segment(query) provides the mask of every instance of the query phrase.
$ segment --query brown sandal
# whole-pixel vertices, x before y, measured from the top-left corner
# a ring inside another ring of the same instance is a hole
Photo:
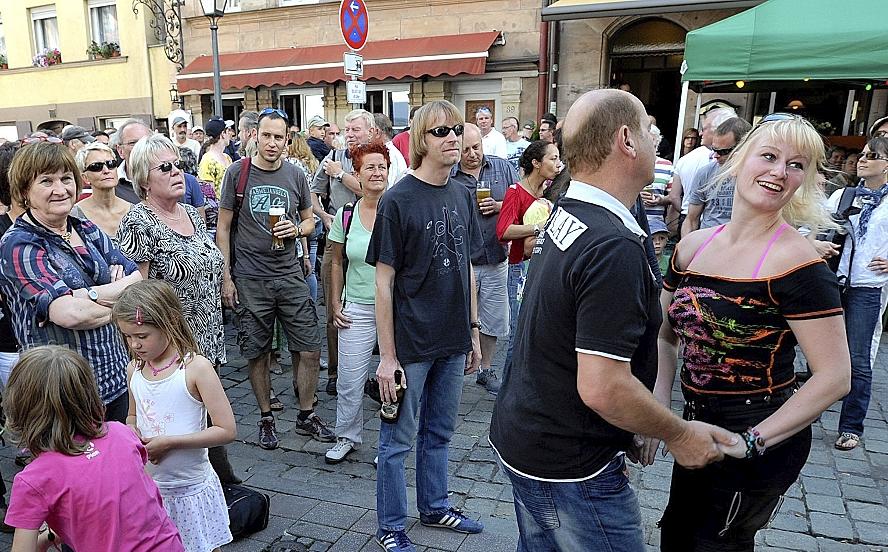
[[[844,451],[851,451],[859,445],[861,440],[858,435],[848,432],[843,432],[838,438],[834,445],[836,449]]]
[[[270,399],[270,410],[274,412],[280,412],[284,410],[284,406],[282,402],[273,394]]]

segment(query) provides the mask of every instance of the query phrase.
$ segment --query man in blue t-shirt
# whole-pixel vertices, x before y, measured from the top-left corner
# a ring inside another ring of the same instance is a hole
[[[366,260],[376,267],[376,320],[381,359],[377,372],[382,401],[399,403],[396,421],[380,424],[377,485],[378,544],[388,552],[415,552],[415,548],[406,535],[407,503],[405,473],[405,459],[416,439],[417,501],[421,524],[466,533],[479,533],[484,526],[461,513],[448,502],[448,447],[457,419],[464,374],[476,372],[481,360],[475,287],[471,256],[482,244],[475,198],[466,187],[450,179],[452,167],[460,160],[464,120],[458,109],[448,101],[434,101],[418,109],[411,132],[411,153],[421,162],[380,199]],[[398,401],[395,373],[406,388]]]

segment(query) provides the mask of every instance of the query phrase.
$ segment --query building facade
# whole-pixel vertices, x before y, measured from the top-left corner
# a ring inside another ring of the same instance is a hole
[[[38,129],[60,130],[64,124],[77,124],[89,129],[106,129],[131,116],[139,116],[155,125],[171,110],[170,86],[174,82],[176,67],[165,56],[161,38],[155,35],[143,5],[138,14],[134,12],[132,0],[0,0],[0,56],[0,92],[0,136],[14,140]]]

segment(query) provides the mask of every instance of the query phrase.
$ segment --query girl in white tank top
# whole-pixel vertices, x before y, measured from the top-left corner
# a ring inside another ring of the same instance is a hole
[[[121,294],[112,311],[114,321],[120,329],[133,359],[128,367],[129,389],[129,409],[127,423],[143,441],[147,450],[149,462],[147,469],[157,484],[164,501],[164,506],[177,527],[188,552],[211,552],[232,541],[226,504],[220,483],[208,460],[208,447],[223,445],[236,438],[236,427],[232,410],[221,383],[209,360],[200,355],[183,315],[178,298],[166,283],[156,280],[146,280],[130,286]],[[210,428],[207,423],[208,412],[214,423]]]

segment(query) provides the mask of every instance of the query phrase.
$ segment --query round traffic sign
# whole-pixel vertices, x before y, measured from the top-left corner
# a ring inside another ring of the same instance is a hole
[[[342,0],[339,11],[339,19],[342,35],[347,45],[353,50],[358,51],[362,49],[366,43],[369,29],[369,23],[368,12],[364,0]]]

